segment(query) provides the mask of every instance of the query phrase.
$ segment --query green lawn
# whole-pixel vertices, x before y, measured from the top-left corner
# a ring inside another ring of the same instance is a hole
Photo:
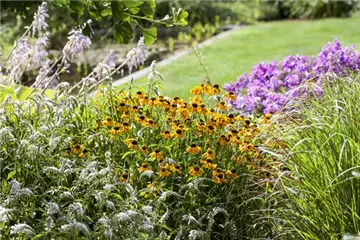
[[[253,66],[260,62],[267,62],[273,60],[280,60],[285,56],[297,54],[306,55],[313,55],[318,53],[321,49],[323,45],[335,38],[339,39],[342,44],[347,46],[353,44],[360,46],[360,15],[355,16],[347,19],[331,19],[312,21],[294,21],[263,23],[253,25],[237,31],[224,38],[216,40],[212,45],[202,48],[204,62],[207,67],[212,82],[222,84],[236,80],[239,75],[245,72],[250,72]],[[202,84],[205,74],[198,61],[194,53],[181,58],[174,62],[159,69],[165,81],[163,85],[165,89],[165,95],[172,96],[189,97],[189,89],[198,84]]]

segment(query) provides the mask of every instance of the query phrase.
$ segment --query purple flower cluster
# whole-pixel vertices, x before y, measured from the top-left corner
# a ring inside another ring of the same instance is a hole
[[[325,45],[317,57],[313,56],[289,56],[280,62],[274,61],[265,64],[261,63],[254,67],[251,73],[241,75],[236,82],[230,83],[225,85],[226,92],[234,92],[238,98],[230,103],[234,108],[246,112],[253,112],[259,111],[265,113],[274,113],[279,111],[292,99],[315,94],[318,96],[322,96],[322,84],[326,75],[333,74],[343,76],[350,72],[358,72],[360,69],[360,53],[356,52],[355,47],[348,47],[342,48],[338,39],[333,42]]]

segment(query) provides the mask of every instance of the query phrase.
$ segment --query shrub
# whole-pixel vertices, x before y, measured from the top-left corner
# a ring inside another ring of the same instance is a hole
[[[247,112],[255,112],[272,113],[280,111],[289,101],[290,99],[302,97],[306,97],[310,94],[311,95],[321,96],[322,92],[322,84],[324,77],[330,74],[341,75],[359,71],[360,67],[360,54],[352,47],[342,48],[339,42],[336,40],[332,43],[328,43],[316,57],[298,56],[291,56],[287,57],[281,62],[274,61],[265,64],[261,63],[253,68],[250,74],[244,74],[239,77],[237,82],[226,84],[225,89],[229,92],[234,92],[237,96],[236,100],[230,102],[234,108]]]

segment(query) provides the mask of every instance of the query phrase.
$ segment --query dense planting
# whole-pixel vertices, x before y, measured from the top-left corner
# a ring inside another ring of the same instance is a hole
[[[316,57],[309,56],[291,56],[287,57],[281,62],[274,61],[265,64],[261,63],[253,68],[250,74],[244,74],[239,77],[238,81],[225,85],[226,90],[233,93],[237,96],[235,100],[231,101],[231,105],[235,108],[247,112],[255,112],[272,113],[280,111],[291,99],[295,98],[306,97],[310,95],[322,96],[322,88],[324,77],[330,75],[345,76],[350,73],[359,71],[360,67],[360,54],[356,51],[354,47],[348,47],[342,48],[340,42],[336,40],[332,43],[328,43]]]

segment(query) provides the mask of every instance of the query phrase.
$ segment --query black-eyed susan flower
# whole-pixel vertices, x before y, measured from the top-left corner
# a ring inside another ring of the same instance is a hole
[[[220,86],[218,84],[214,84],[213,86],[213,90],[214,94],[219,94],[221,90],[220,91]]]
[[[199,161],[202,163],[202,167],[207,169],[214,170],[217,166],[218,165],[213,163],[213,159],[209,158],[205,159],[207,160],[203,160],[203,159]]]
[[[170,167],[169,166],[171,172],[181,174],[181,168],[179,164],[171,164]]]
[[[207,158],[214,159],[215,157],[215,153],[212,149],[208,148],[206,152],[202,155],[204,159],[209,159]]]
[[[190,108],[191,112],[196,113],[201,113],[202,110],[200,106],[196,103],[192,103]]]
[[[210,95],[214,95],[214,91],[213,87],[208,84],[203,84],[202,88],[203,87],[204,94],[205,92],[206,94],[212,96]]]
[[[222,170],[219,168],[217,168],[217,169],[213,171],[212,175],[214,176],[218,176],[216,175],[222,173]]]
[[[187,105],[186,107],[182,106],[182,107],[177,109],[176,112],[178,114],[183,118],[189,118],[190,116],[190,112],[187,108]]]
[[[203,94],[204,90],[203,92],[203,87],[201,86],[198,86],[194,87],[194,88],[190,90],[190,93],[194,95],[199,95]]]
[[[158,149],[154,151],[149,154],[149,156],[156,159],[161,160],[163,159],[163,152]]]
[[[175,132],[174,136],[179,139],[185,138],[184,137],[185,131],[183,129],[179,128],[178,127],[175,131]]]
[[[82,151],[83,146],[79,145],[81,144],[78,144],[74,145],[72,149],[72,153],[76,154],[80,154]]]
[[[147,127],[154,128],[156,127],[155,121],[151,119],[149,119],[145,122],[147,123],[145,124]]]
[[[224,97],[232,101],[236,100],[236,96],[235,93],[230,91],[231,92],[226,92],[224,95]]]
[[[144,154],[147,155],[149,154],[149,150],[147,146],[146,145],[142,145],[140,149],[139,147],[139,151]]]
[[[160,136],[165,139],[171,139],[173,135],[169,132],[171,131],[165,130],[164,132],[160,133]]]
[[[226,176],[230,178],[239,178],[239,174],[238,176],[237,172],[235,168],[230,169],[232,170],[227,170],[226,172]]]
[[[143,163],[140,168],[137,169],[141,172],[150,171],[152,170],[152,167],[147,163]]]
[[[88,153],[88,150],[84,148],[79,155],[80,158],[84,158]]]
[[[163,167],[162,166],[159,170],[159,172],[157,172],[158,175],[162,177],[168,177],[171,173],[167,168]]]
[[[270,113],[268,113],[264,115],[263,118],[263,122],[264,124],[268,124],[272,116],[272,114]]]
[[[225,101],[222,100],[220,101],[216,104],[216,108],[221,109],[219,110],[224,110],[228,109],[228,106],[227,106]]]
[[[110,118],[108,118],[104,121],[102,123],[103,126],[114,126],[115,124],[115,123],[112,118],[108,117]]]
[[[198,176],[202,175],[203,172],[201,168],[197,165],[194,166],[189,168],[189,174],[192,176]]]
[[[191,154],[196,154],[200,153],[201,149],[199,145],[198,147],[195,143],[191,144],[186,150],[186,152],[187,152]]]
[[[130,178],[128,173],[123,173],[120,178],[120,179],[122,182],[126,182],[126,184],[129,180],[129,178]]]
[[[120,102],[122,103],[119,103],[118,107],[117,105],[117,110],[121,112],[128,110],[127,109],[127,104],[124,102]]]
[[[222,173],[218,173],[217,175],[213,176],[213,181],[218,184],[221,184],[225,182],[226,181],[225,179],[225,175]]]
[[[123,141],[127,146],[128,148],[133,150],[134,149],[137,147],[138,143],[135,139],[127,139]]]
[[[121,127],[120,126],[116,126],[114,127],[110,130],[110,132],[111,134],[116,135],[121,135],[123,131]]]
[[[205,129],[205,133],[206,132],[210,134],[215,134],[216,130],[216,127],[214,125],[210,124],[208,124]]]
[[[122,125],[122,129],[125,131],[130,131],[132,129],[131,125],[127,122],[123,122]]]

